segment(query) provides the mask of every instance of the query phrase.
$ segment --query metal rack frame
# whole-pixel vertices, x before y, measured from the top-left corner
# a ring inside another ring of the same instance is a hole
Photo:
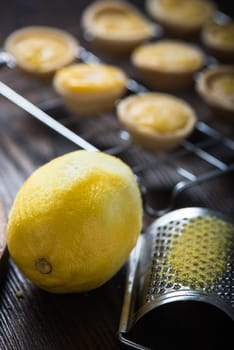
[[[156,166],[168,163],[173,159],[179,159],[185,156],[194,156],[212,166],[212,170],[204,172],[198,176],[184,167],[176,166],[175,170],[183,179],[175,183],[172,187],[168,202],[164,208],[154,209],[146,200],[148,189],[144,184],[140,183],[144,202],[145,212],[149,215],[155,217],[159,217],[173,209],[176,197],[183,191],[189,188],[232,171],[234,170],[234,160],[229,163],[211,154],[208,150],[208,148],[219,145],[224,146],[234,152],[234,141],[229,138],[225,137],[219,132],[202,121],[198,121],[195,128],[195,132],[202,134],[204,139],[196,143],[187,140],[182,143],[181,147],[172,152],[158,155],[154,154],[154,160],[147,164],[136,164],[131,166],[134,173],[139,177],[146,171]],[[100,151],[97,147],[83,138],[63,124],[62,122],[50,116],[47,112],[58,106],[59,100],[52,103],[46,100],[42,109],[36,106],[4,83],[0,81],[0,94],[41,122],[55,131],[81,148],[90,151]],[[81,47],[78,58],[85,63],[102,62],[99,58],[83,47]],[[134,80],[129,78],[127,86],[129,93],[143,93],[149,91],[146,87]],[[7,66],[14,69],[15,63],[13,57],[2,49],[0,52],[0,66]],[[103,151],[107,153],[119,156],[133,145],[129,141],[123,145],[114,146]]]

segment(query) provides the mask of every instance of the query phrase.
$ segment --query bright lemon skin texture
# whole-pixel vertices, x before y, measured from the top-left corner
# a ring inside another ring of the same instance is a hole
[[[55,159],[36,170],[23,185],[16,196],[9,218],[7,234],[10,255],[21,270],[34,284],[48,291],[58,293],[82,292],[94,289],[106,282],[123,266],[135,244],[142,227],[142,206],[140,192],[133,173],[129,167],[118,158],[99,152],[75,151]]]

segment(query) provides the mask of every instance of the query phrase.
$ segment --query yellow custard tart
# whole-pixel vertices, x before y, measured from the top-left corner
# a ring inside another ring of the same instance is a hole
[[[219,60],[224,63],[234,63],[234,20],[230,20],[224,23],[217,23],[213,21],[209,23],[203,28],[201,37],[204,44],[211,54]]]
[[[143,93],[145,94],[132,95],[121,100],[117,106],[117,115],[121,124],[129,133],[133,141],[148,150],[157,151],[167,151],[175,148],[186,138],[190,135],[194,128],[197,119],[193,108],[185,101],[168,94],[160,93]]]
[[[119,99],[126,92],[127,78],[125,74],[121,69],[111,65],[78,63],[76,64],[72,64],[57,71],[54,77],[53,84],[56,91],[62,98],[65,104],[70,111],[81,116],[84,115],[96,115],[102,113],[107,112],[112,110],[117,99]]]
[[[108,52],[116,55],[129,54],[136,46],[149,39],[155,34],[155,26],[147,19],[132,5],[123,1],[114,1],[100,0],[102,1],[97,1],[88,6],[85,10],[82,17],[82,26],[92,39],[95,44]]]
[[[135,49],[132,53],[131,60],[142,81],[148,86],[153,89],[165,90],[166,91],[185,88],[192,84],[194,74],[202,68],[205,62],[205,55],[197,46],[178,40],[160,40],[158,42],[143,44]]]
[[[5,50],[14,56],[18,67],[29,73],[39,75],[49,75],[54,73],[58,69],[74,61],[79,50],[79,44],[75,37],[63,30],[55,28],[42,26],[30,26],[17,30],[8,36],[4,45]]]
[[[202,72],[199,76],[196,83],[196,89],[200,95],[208,105],[212,111],[216,116],[227,118],[234,122],[234,66],[220,65],[220,66],[209,68]]]
[[[216,9],[216,8],[213,2],[206,0],[146,0],[146,10],[155,20],[161,24],[167,33],[177,37],[191,36],[195,35],[200,32],[202,27],[213,15]]]

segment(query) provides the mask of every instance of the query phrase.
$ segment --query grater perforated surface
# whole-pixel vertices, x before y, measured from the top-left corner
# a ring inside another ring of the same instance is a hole
[[[234,307],[233,280],[234,282],[233,267],[233,246],[234,226],[212,215],[200,216],[191,219],[184,217],[180,221],[172,220],[166,225],[156,227],[154,234],[155,236],[155,244],[151,262],[151,271],[147,280],[148,287],[145,298],[145,302],[150,302],[160,295],[175,290],[195,290],[207,293],[212,293],[218,298],[226,299]]]
[[[144,332],[148,329],[148,336],[157,341],[160,333],[155,337],[153,323],[157,324],[158,329],[164,332],[164,328],[159,325],[164,321],[160,318],[167,309],[166,323],[164,327],[170,324],[173,330],[174,322],[182,322],[188,333],[191,319],[198,320],[200,325],[204,322],[210,330],[208,344],[213,333],[212,326],[222,327],[225,322],[225,334],[229,337],[234,318],[234,223],[220,213],[206,208],[191,207],[172,211],[155,220],[139,238],[136,246],[129,259],[127,283],[119,331],[120,341],[136,349],[150,349],[139,344],[139,341],[132,341],[131,336],[142,333],[145,341]]]
[[[143,236],[143,241],[141,250],[146,253],[139,255],[139,260],[138,277],[140,281],[138,289],[138,297],[136,309],[136,320],[142,317],[145,313],[162,304],[178,300],[200,300],[214,305],[220,308],[234,319],[234,224],[227,220],[220,214],[204,208],[186,208],[170,212],[170,213],[163,216],[151,225]]]

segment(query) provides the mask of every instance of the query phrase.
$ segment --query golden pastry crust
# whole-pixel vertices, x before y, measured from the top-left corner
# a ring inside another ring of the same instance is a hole
[[[205,60],[205,55],[197,46],[177,40],[162,40],[154,43],[144,44],[135,49],[132,54],[131,59],[132,63],[136,69],[144,83],[152,89],[168,91],[185,88],[193,83],[193,75],[203,67]]]
[[[18,67],[29,73],[43,76],[53,74],[58,69],[74,61],[79,52],[79,44],[75,37],[63,30],[55,28],[43,26],[30,26],[17,30],[8,36],[5,42],[4,47],[6,51],[12,54],[16,61]]]
[[[205,26],[202,31],[201,38],[204,44],[211,54],[215,57],[222,62],[227,63],[234,63],[234,20],[231,20],[224,23],[220,23],[210,22]]]
[[[53,84],[56,91],[63,99],[66,105],[72,112],[81,116],[84,115],[95,115],[112,110],[117,99],[119,99],[126,92],[127,78],[124,72],[120,69],[114,66],[101,64],[92,64],[78,63],[63,68],[57,71],[54,77]]]
[[[196,116],[194,111],[190,105],[184,101],[169,94],[157,93],[143,93],[145,94],[134,95],[127,97],[118,103],[117,108],[117,115],[120,122],[129,133],[135,143],[141,145],[143,148],[154,151],[167,151],[176,148],[184,139],[188,137],[193,130],[196,122]]]
[[[206,22],[208,20],[212,17],[216,9],[216,7],[212,1],[204,0],[146,0],[146,10],[156,21],[162,25],[166,32],[167,32],[173,36],[181,37],[188,36],[192,36],[198,33]]]
[[[196,90],[208,105],[215,115],[226,118],[234,122],[234,66],[221,65],[223,66],[216,66],[218,67],[209,68],[202,72],[199,76],[196,83]]]
[[[116,55],[129,54],[135,47],[153,36],[155,32],[155,26],[146,19],[135,7],[124,1],[112,1],[103,0],[95,2],[86,8],[82,16],[82,25],[84,29],[92,38],[95,44],[105,50]]]

